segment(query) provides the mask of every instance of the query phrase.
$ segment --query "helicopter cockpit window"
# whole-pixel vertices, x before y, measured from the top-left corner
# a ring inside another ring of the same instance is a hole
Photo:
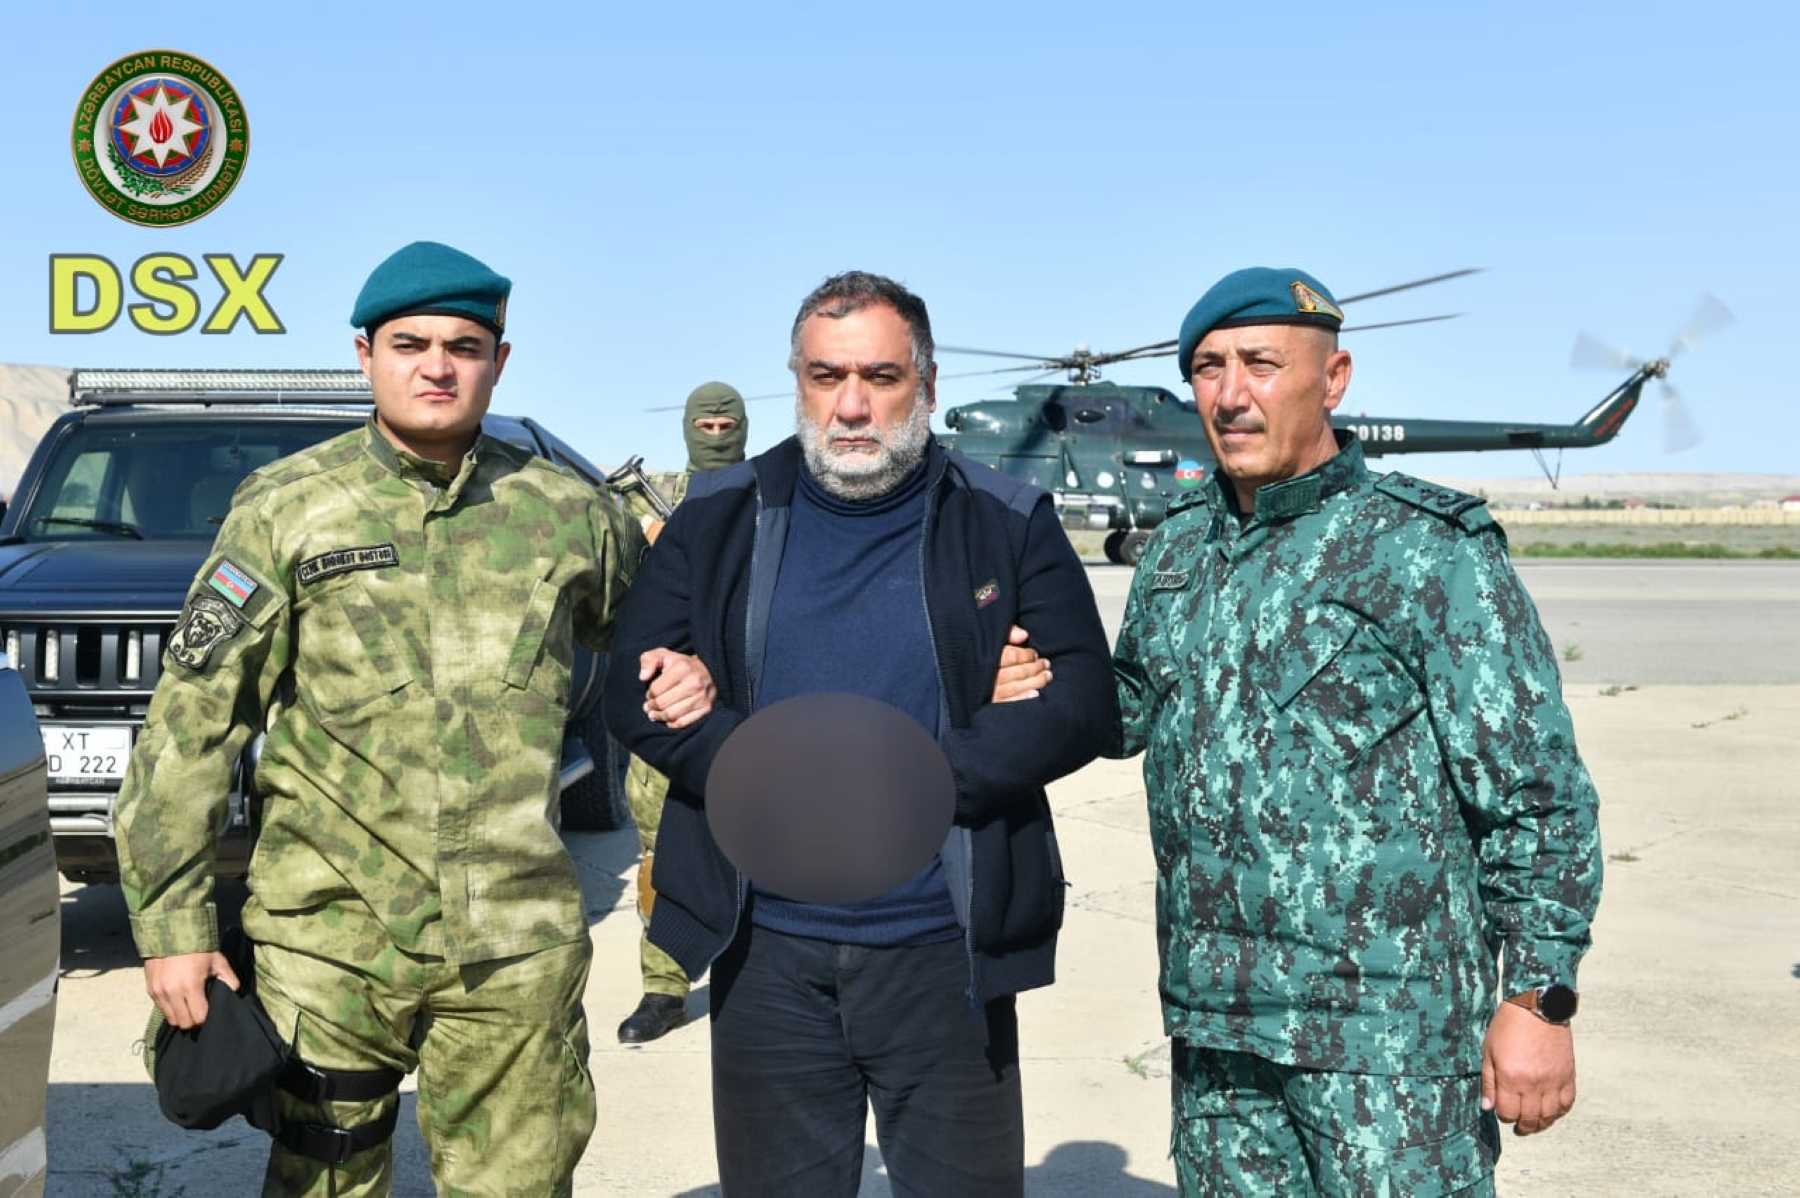
[[[1053,431],[1058,432],[1064,431],[1067,425],[1067,412],[1060,403],[1052,401],[1044,404],[1041,409],[1042,420],[1047,427]]]

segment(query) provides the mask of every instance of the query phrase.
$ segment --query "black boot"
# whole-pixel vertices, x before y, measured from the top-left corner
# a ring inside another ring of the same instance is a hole
[[[619,1042],[626,1044],[641,1044],[656,1040],[685,1023],[685,997],[659,994],[646,994],[632,1014],[619,1025],[617,1032]]]

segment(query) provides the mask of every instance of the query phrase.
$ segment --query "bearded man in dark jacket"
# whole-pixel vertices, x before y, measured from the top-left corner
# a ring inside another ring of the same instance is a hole
[[[658,896],[649,937],[695,978],[711,966],[715,1141],[726,1195],[856,1193],[868,1103],[896,1193],[995,1195],[1023,1193],[1023,1132],[1014,995],[1051,982],[1066,887],[1044,786],[1095,758],[1116,737],[1118,717],[1107,642],[1084,571],[1060,526],[1050,496],[941,447],[928,428],[935,404],[933,346],[925,303],[891,279],[854,271],[829,279],[804,300],[793,326],[790,365],[797,377],[797,435],[742,465],[697,478],[642,568],[615,629],[615,668],[606,687],[607,720],[622,743],[672,779],[656,850]],[[787,697],[843,691],[879,699],[914,717],[943,747],[956,781],[955,821],[939,853],[917,876],[875,900],[837,907],[794,901],[741,876],[712,840],[704,814],[706,776],[719,747],[751,713]],[[1031,671],[1025,702],[1000,702],[1009,672]],[[1027,634],[1034,651],[1008,648]]]

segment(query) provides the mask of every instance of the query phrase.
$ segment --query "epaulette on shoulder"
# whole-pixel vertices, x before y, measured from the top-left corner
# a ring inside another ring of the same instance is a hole
[[[1166,509],[1166,517],[1171,517],[1182,511],[1209,504],[1210,500],[1210,493],[1208,489],[1198,488],[1180,495],[1171,500]]]
[[[1375,483],[1377,491],[1457,525],[1471,533],[1495,526],[1496,522],[1483,498],[1433,484],[1399,472],[1391,472]]]
[[[234,488],[233,503],[238,503],[258,493],[271,492],[340,467],[356,460],[361,452],[357,438],[361,430],[354,429],[294,454],[279,459],[250,473]]]

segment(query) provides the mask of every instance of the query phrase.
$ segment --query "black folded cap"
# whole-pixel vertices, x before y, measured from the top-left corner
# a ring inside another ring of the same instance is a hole
[[[238,993],[216,977],[206,982],[207,1017],[199,1028],[181,1031],[166,1023],[155,1034],[153,1072],[161,1110],[169,1120],[188,1129],[212,1130],[239,1113],[250,1119],[260,1102],[266,1108],[289,1051],[254,995]]]

